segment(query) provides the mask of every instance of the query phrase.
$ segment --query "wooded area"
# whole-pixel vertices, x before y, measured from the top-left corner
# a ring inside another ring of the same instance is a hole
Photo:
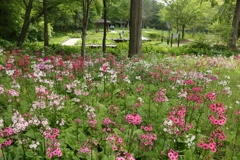
[[[81,31],[82,35],[82,46],[81,51],[83,58],[85,54],[85,43],[87,34],[87,30],[94,27],[93,21],[100,19],[110,20],[116,27],[130,29],[130,41],[129,56],[136,54],[140,54],[141,47],[140,42],[141,37],[140,33],[141,28],[154,28],[160,30],[176,30],[177,33],[181,32],[182,39],[184,39],[185,31],[191,31],[193,35],[198,32],[208,32],[219,34],[224,42],[230,46],[232,50],[237,50],[236,43],[239,29],[240,9],[239,0],[221,1],[215,1],[211,0],[207,2],[198,0],[165,0],[160,2],[156,0],[144,0],[135,2],[134,0],[48,0],[0,0],[0,39],[16,43],[20,48],[24,42],[44,41],[44,45],[48,46],[48,41],[53,33],[62,32],[72,32]],[[103,38],[103,53],[106,50],[105,45],[107,28],[107,24],[105,23]],[[138,51],[132,51],[133,48],[139,48]],[[133,44],[138,43],[139,45]]]

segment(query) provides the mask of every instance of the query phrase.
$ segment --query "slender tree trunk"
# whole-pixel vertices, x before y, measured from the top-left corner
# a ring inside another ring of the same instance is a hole
[[[25,0],[23,0],[23,2],[26,8],[24,19],[24,23],[22,27],[20,35],[18,39],[17,45],[18,47],[22,46],[22,45],[24,42],[27,32],[28,28],[29,30],[30,20],[30,16],[33,5],[33,0],[29,0],[28,4]]]
[[[106,39],[107,33],[106,35],[107,29],[107,9],[106,0],[103,0],[104,12],[104,31],[102,45],[102,50],[104,54],[106,51]]]
[[[83,22],[82,33],[82,42],[81,55],[83,58],[83,60],[85,60],[86,46],[86,41],[87,29],[88,25],[89,13],[90,8],[91,0],[84,0],[82,1],[83,15],[83,20],[82,24]]]
[[[240,0],[237,0],[236,5],[236,6],[233,19],[232,24],[233,29],[230,40],[229,39],[229,44],[228,44],[232,51],[236,51],[238,50],[236,44],[236,43],[238,36],[238,32],[240,17]]]
[[[184,39],[185,33],[185,25],[182,25],[182,39]]]
[[[129,48],[129,52],[128,57],[132,57],[135,55],[141,55],[142,53],[142,0],[131,0],[130,13],[130,35]]]
[[[48,46],[49,45],[48,30],[48,26],[47,11],[47,0],[43,0],[43,7],[44,21],[44,46]]]

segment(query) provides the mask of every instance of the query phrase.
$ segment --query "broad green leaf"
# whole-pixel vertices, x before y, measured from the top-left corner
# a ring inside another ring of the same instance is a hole
[[[113,91],[113,95],[114,95],[122,90],[118,88],[119,89],[117,89]]]

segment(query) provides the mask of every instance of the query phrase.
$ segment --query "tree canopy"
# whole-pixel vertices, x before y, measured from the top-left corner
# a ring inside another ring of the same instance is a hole
[[[83,29],[86,23],[88,22],[87,29],[94,27],[93,21],[100,19],[106,19],[110,21],[117,27],[129,27],[131,19],[130,14],[131,9],[130,8],[131,1],[127,0],[91,0],[91,4],[88,11],[89,15],[84,23],[84,14],[86,13],[82,4],[87,0],[47,0],[47,6],[45,11],[47,14],[47,19],[44,20],[44,7],[43,3],[46,0],[0,0],[0,38],[10,41],[16,42],[20,45],[25,42],[41,41],[44,40],[44,28],[48,27],[48,36],[51,36],[51,31],[58,32],[75,32]],[[240,0],[226,0],[222,1],[218,0],[211,0],[207,1],[197,0],[164,0],[160,3],[159,0],[142,0],[142,28],[152,28],[160,30],[167,30],[166,22],[168,22],[172,29],[176,29],[176,32],[181,32],[182,38],[184,38],[184,30],[190,30],[195,32],[200,31],[209,30],[225,37],[223,39],[228,40],[228,44],[234,51],[236,48],[236,42],[238,35],[238,26],[240,19]],[[46,25],[42,24],[47,20]],[[105,7],[107,12],[103,12]],[[106,1],[106,7],[103,6]],[[107,13],[105,17],[103,13]]]

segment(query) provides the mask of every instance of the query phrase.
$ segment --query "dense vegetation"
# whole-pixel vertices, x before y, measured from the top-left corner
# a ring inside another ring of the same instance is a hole
[[[141,34],[144,38],[141,43],[141,54],[129,58],[129,40],[131,31],[128,27],[131,15],[125,10],[130,10],[130,0],[7,0],[0,0],[0,127],[0,160],[40,160],[44,159],[83,160],[202,160],[210,159],[215,160],[240,160],[240,112],[239,108],[240,80],[240,57],[238,53],[233,51],[229,41],[232,32],[231,23],[235,21],[233,14],[238,2],[230,1],[219,2],[219,6],[215,1],[206,2],[194,0],[171,0],[160,3],[154,0],[141,0],[143,4],[142,21],[143,28]],[[94,21],[104,17],[112,21],[115,29],[105,33],[106,29],[99,27],[100,32],[96,33]],[[70,38],[79,38],[78,42],[71,46],[65,46],[60,44]],[[175,38],[170,45],[170,33],[181,33],[180,45]],[[107,44],[115,44],[116,48],[103,47],[104,38]],[[100,44],[101,48],[91,48],[90,44]],[[117,44],[116,39],[125,41]],[[124,30],[123,38],[118,36]]]

